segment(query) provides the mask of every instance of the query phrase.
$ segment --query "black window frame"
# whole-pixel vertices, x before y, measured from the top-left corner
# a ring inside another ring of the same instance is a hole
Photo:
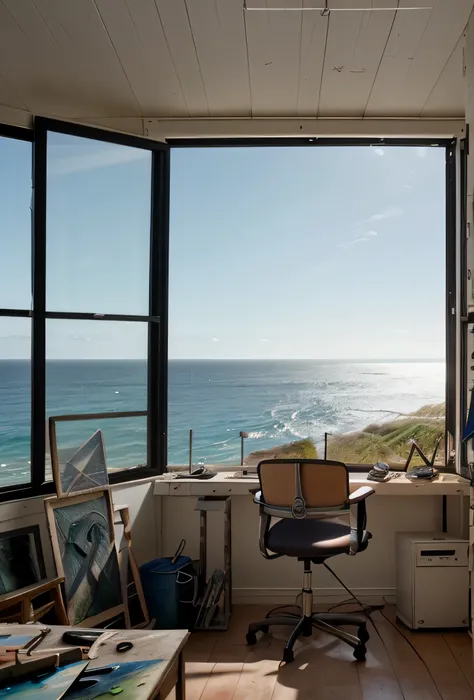
[[[392,138],[358,137],[314,137],[272,137],[172,138],[166,140],[171,149],[189,148],[288,147],[342,147],[346,146],[377,147],[403,146],[408,147],[433,147],[445,149],[445,201],[446,223],[446,278],[445,309],[446,325],[445,329],[446,357],[446,392],[445,445],[445,467],[437,467],[439,471],[453,473],[455,469],[454,461],[450,459],[451,446],[461,450],[460,445],[455,445],[456,395],[456,286],[457,282],[456,253],[456,152],[457,138],[426,138],[414,137]],[[362,464],[347,464],[350,472],[367,472],[372,465]]]
[[[146,138],[48,118],[35,117],[33,129],[0,124],[0,137],[32,142],[32,296],[31,309],[0,308],[0,316],[31,318],[31,473],[29,483],[0,486],[0,502],[55,493],[54,482],[45,480],[45,457],[46,451],[45,428],[47,423],[46,406],[46,319],[68,319],[89,320],[101,323],[112,321],[126,321],[148,324],[147,371],[147,457],[147,466],[126,469],[109,473],[110,485],[125,483],[158,475],[166,471],[167,449],[168,293],[169,207],[169,148],[167,144]],[[46,249],[47,169],[47,136],[49,131],[146,150],[151,153],[150,261],[149,266],[149,307],[147,315],[79,313],[55,312],[46,310]]]
[[[412,138],[264,138],[170,139],[165,143],[141,137],[53,119],[36,117],[33,129],[0,124],[0,136],[33,143],[32,279],[33,297],[31,310],[0,308],[0,316],[32,318],[31,393],[31,478],[30,483],[0,486],[0,502],[54,493],[54,482],[45,482],[45,427],[46,423],[45,350],[45,327],[47,318],[74,318],[106,322],[112,320],[148,322],[147,451],[148,467],[127,469],[109,474],[112,485],[155,476],[167,471],[168,413],[168,300],[170,148],[197,147],[299,146],[303,147],[336,146],[413,146],[444,147],[446,151],[446,361],[446,404],[447,408],[446,433],[448,441],[448,425],[454,425],[454,415],[448,407],[456,408],[455,363],[456,348],[455,323],[450,302],[456,296],[456,139]],[[46,155],[48,130],[152,151],[150,257],[150,303],[148,316],[104,315],[100,319],[92,313],[46,312]],[[353,465],[349,469],[354,472],[367,472],[367,465]],[[446,466],[445,471],[454,470]]]

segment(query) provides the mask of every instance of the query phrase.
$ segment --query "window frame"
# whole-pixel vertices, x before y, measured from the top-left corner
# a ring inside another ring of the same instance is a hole
[[[445,397],[446,407],[445,430],[445,465],[436,468],[441,472],[455,473],[454,461],[449,459],[450,451],[454,449],[461,450],[461,446],[455,444],[456,436],[455,426],[456,414],[456,351],[458,339],[456,333],[456,286],[457,282],[456,251],[456,235],[457,231],[456,210],[456,147],[458,140],[454,138],[403,137],[401,138],[349,137],[237,137],[207,138],[191,137],[166,139],[170,149],[189,148],[308,147],[310,148],[355,146],[366,147],[391,147],[395,146],[416,147],[433,147],[445,149],[445,200],[446,222],[446,285],[445,302],[446,388]],[[371,464],[347,464],[350,472],[358,473],[367,472]],[[222,471],[229,471],[230,467],[223,466]],[[168,468],[171,472],[175,467],[169,464]],[[211,465],[218,470],[220,465]],[[448,426],[454,431],[448,433]]]
[[[167,330],[168,308],[169,164],[169,147],[164,143],[146,138],[48,118],[35,117],[33,129],[0,124],[0,137],[22,140],[32,143],[32,295],[31,310],[0,308],[0,316],[31,318],[32,349],[31,354],[31,464],[30,481],[22,484],[0,486],[0,502],[55,493],[54,481],[45,481],[46,417],[46,319],[92,320],[98,323],[117,321],[146,323],[148,329],[147,352],[147,403],[145,407],[147,416],[147,466],[114,471],[109,474],[109,480],[112,485],[153,477],[165,471],[167,458],[167,368],[168,355]],[[46,310],[46,256],[47,168],[47,132],[53,132],[146,150],[151,154],[151,204],[150,215],[149,306],[147,315],[109,314],[55,312]]]
[[[109,474],[112,485],[153,477],[167,471],[168,413],[168,316],[170,148],[275,146],[304,147],[333,146],[415,146],[442,147],[446,149],[446,348],[446,403],[456,407],[455,365],[456,333],[448,296],[456,287],[456,138],[328,138],[306,137],[270,138],[193,138],[170,139],[165,143],[141,137],[54,119],[35,117],[33,129],[0,124],[0,137],[32,142],[33,149],[32,184],[33,201],[32,224],[32,310],[0,308],[0,316],[30,317],[32,324],[31,386],[31,479],[29,483],[0,487],[0,502],[55,493],[54,482],[45,482],[45,427],[46,423],[45,350],[45,327],[47,318],[91,319],[101,323],[110,320],[144,322],[148,323],[147,442],[147,460],[151,467],[127,469]],[[46,312],[46,179],[47,131],[58,132],[152,151],[150,238],[150,283],[149,316],[136,316],[111,314],[96,318],[94,314],[53,312]],[[368,465],[350,464],[351,472],[367,472]],[[452,472],[455,468],[445,467],[439,470]]]

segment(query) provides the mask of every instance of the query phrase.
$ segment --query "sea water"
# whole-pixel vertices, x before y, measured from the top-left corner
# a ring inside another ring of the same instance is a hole
[[[169,364],[168,463],[187,464],[189,457],[189,430],[193,429],[193,461],[211,464],[238,464],[240,457],[240,430],[250,435],[245,442],[246,452],[268,448],[309,436],[319,445],[323,442],[325,432],[349,432],[414,411],[424,405],[445,401],[445,363],[440,361],[376,361],[274,360],[247,361],[219,360],[171,360]],[[145,362],[137,360],[121,361],[69,360],[47,362],[46,406],[48,415],[145,410],[147,397],[147,371]],[[0,485],[28,481],[30,453],[30,367],[28,362],[20,360],[0,360]],[[78,446],[100,426],[104,432],[108,462],[111,467],[127,467],[146,463],[146,418],[129,418],[104,421],[85,421],[57,425],[60,447]]]

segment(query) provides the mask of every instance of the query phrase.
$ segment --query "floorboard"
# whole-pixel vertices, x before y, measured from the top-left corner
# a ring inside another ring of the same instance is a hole
[[[474,687],[471,639],[467,633],[412,633],[401,625],[397,625],[394,608],[387,606],[383,616],[378,611],[373,617],[378,633],[369,625],[368,655],[365,663],[355,663],[350,647],[324,633],[315,632],[313,637],[299,641],[295,647],[295,661],[287,665],[280,663],[283,648],[291,628],[274,628],[274,634],[261,636],[254,647],[245,646],[245,635],[249,622],[259,619],[265,615],[266,608],[259,606],[235,606],[229,629],[222,633],[193,633],[185,650],[187,700],[472,700]],[[420,658],[408,642],[412,643]]]
[[[384,613],[404,636],[415,648],[428,668],[439,694],[443,700],[472,700],[473,696],[472,690],[456,657],[452,652],[445,640],[443,634],[425,631],[411,632],[402,624],[396,621],[395,609],[390,606]]]

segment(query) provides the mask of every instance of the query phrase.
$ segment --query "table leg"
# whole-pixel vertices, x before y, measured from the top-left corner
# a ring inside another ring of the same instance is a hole
[[[185,663],[183,651],[179,654],[178,663],[178,674],[176,686],[176,700],[186,700],[185,675]]]

